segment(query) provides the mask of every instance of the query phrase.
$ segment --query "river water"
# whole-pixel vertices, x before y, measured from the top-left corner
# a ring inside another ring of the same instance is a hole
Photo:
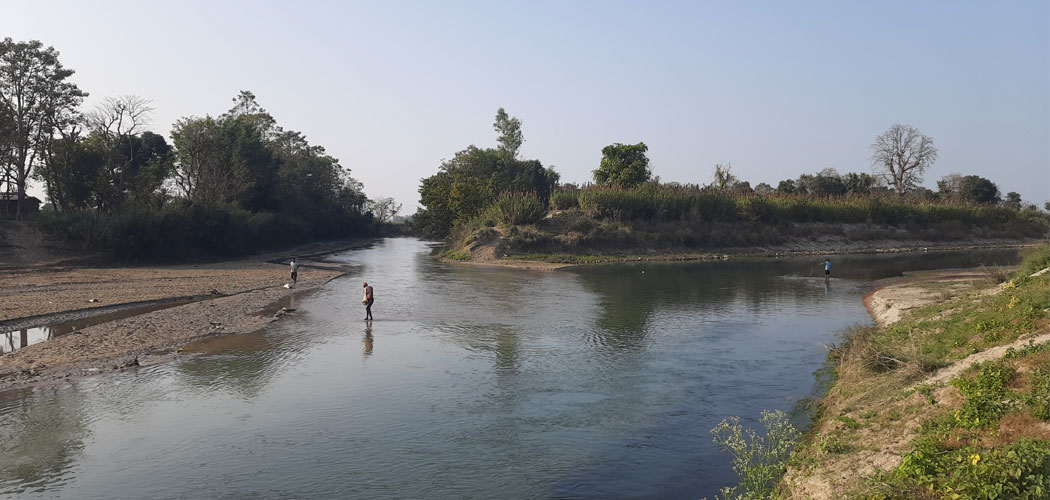
[[[330,257],[356,270],[285,306],[297,309],[261,332],[209,339],[187,349],[200,354],[168,363],[51,386],[0,393],[0,498],[153,499],[245,498],[452,499],[607,499],[612,498],[697,499],[735,481],[727,454],[714,447],[709,430],[733,414],[752,427],[764,409],[790,410],[821,389],[814,375],[824,364],[826,348],[848,326],[871,323],[860,299],[872,280],[911,270],[1016,263],[1016,251],[834,256],[831,286],[825,286],[820,257],[675,264],[609,265],[554,272],[482,268],[440,263],[429,258],[430,246],[418,240],[400,237]],[[362,279],[375,286],[374,322],[367,323],[360,303]]]

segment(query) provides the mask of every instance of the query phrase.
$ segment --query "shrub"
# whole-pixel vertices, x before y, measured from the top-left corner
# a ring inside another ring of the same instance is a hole
[[[939,437],[931,435],[918,440],[911,451],[904,456],[900,465],[895,469],[894,474],[898,479],[919,484],[948,498],[992,499],[1007,498],[1046,498],[1050,493],[1050,449],[1045,441],[1023,440],[995,449],[989,449],[967,446],[955,449],[948,448],[941,444]]]
[[[1014,370],[1008,367],[1001,361],[983,363],[975,380],[960,377],[952,380],[951,384],[958,388],[967,398],[962,408],[955,413],[955,419],[960,426],[971,428],[985,427],[995,422],[1011,408],[1011,404],[1007,400],[1007,392],[1006,385],[1011,381],[1015,374]]]
[[[717,444],[732,454],[732,467],[740,479],[740,483],[734,487],[726,487],[721,490],[722,498],[764,499],[770,497],[785,472],[788,459],[802,435],[789,421],[785,413],[779,410],[774,412],[763,411],[761,421],[765,428],[765,434],[761,435],[753,430],[743,428],[737,416],[724,420],[711,431]]]

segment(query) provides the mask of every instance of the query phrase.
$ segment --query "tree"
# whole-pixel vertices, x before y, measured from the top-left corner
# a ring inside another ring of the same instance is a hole
[[[762,182],[764,183],[760,183],[754,187],[754,192],[761,195],[767,195],[771,194],[776,191],[772,186],[767,183]]]
[[[920,133],[917,129],[906,125],[894,124],[885,132],[877,137],[871,146],[873,153],[871,160],[876,172],[885,177],[898,194],[902,194],[922,181],[922,174],[937,159],[937,151],[931,138]]]
[[[1020,193],[1015,192],[1008,192],[1005,198],[1002,202],[1003,206],[1015,210],[1020,210],[1022,205],[1022,201]]]
[[[0,44],[0,105],[4,132],[0,137],[0,158],[8,191],[14,183],[19,201],[16,217],[20,217],[21,202],[26,196],[27,181],[37,160],[38,148],[52,137],[59,116],[79,106],[86,94],[74,84],[66,80],[75,72],[63,67],[58,59],[59,53],[52,47],[44,48],[40,41],[16,42],[6,37]]]
[[[388,197],[386,198],[381,198],[368,202],[366,211],[372,214],[375,221],[379,223],[385,223],[390,221],[401,211],[402,205],[398,203],[392,198]]]
[[[182,194],[190,200],[202,203],[214,203],[224,201],[232,196],[234,179],[232,173],[228,168],[228,149],[227,138],[222,134],[220,124],[212,117],[208,116],[203,118],[195,117],[182,118],[173,125],[171,137],[176,150],[176,165],[173,175],[173,181]]]
[[[713,187],[724,193],[730,189],[737,182],[737,178],[731,173],[731,166],[730,162],[725,164],[715,164],[714,179],[712,186]]]
[[[602,149],[603,156],[601,160],[599,168],[593,171],[593,178],[598,185],[614,185],[624,187],[631,187],[639,185],[650,180],[653,174],[649,168],[649,160],[646,155],[648,148],[643,142],[633,145],[628,145],[617,143],[607,146]]]
[[[93,142],[103,157],[103,168],[95,180],[94,191],[96,206],[99,210],[110,212],[120,209],[124,203],[130,201],[143,205],[150,205],[153,195],[168,176],[171,163],[171,150],[163,137],[144,130],[150,121],[148,116],[153,110],[149,100],[133,95],[107,98],[84,117]]]
[[[509,116],[501,106],[497,112],[494,124],[494,129],[499,134],[497,140],[499,145],[498,149],[507,159],[516,159],[520,148],[524,141],[521,129],[521,121],[517,118]]]
[[[957,196],[960,192],[962,176],[957,173],[954,173],[943,176],[941,180],[937,181],[938,194],[950,196]]]
[[[990,180],[974,175],[970,175],[961,177],[959,185],[959,193],[960,197],[966,200],[982,204],[997,204],[1000,200],[998,187]]]
[[[798,190],[795,181],[791,179],[779,181],[776,191],[781,193],[790,194],[795,194]]]
[[[80,137],[77,130],[50,141],[44,151],[44,161],[38,166],[34,175],[37,179],[42,181],[48,198],[57,210],[66,210],[87,208],[91,204],[94,194],[93,187],[103,167],[104,158],[98,148],[92,147],[90,141]]]
[[[861,194],[870,194],[873,188],[877,183],[877,178],[865,173],[856,173],[850,172],[842,179],[845,187],[846,193]]]

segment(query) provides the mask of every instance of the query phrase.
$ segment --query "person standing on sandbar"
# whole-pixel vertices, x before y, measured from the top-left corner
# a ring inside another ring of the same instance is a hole
[[[369,286],[367,282],[363,282],[364,295],[362,301],[362,302],[366,307],[366,316],[365,320],[371,320],[373,319],[371,311],[371,307],[374,302],[373,287]]]
[[[300,266],[295,257],[292,257],[290,263],[290,269],[291,271],[290,276],[292,280],[292,285],[294,286],[296,284],[298,275],[298,270]]]

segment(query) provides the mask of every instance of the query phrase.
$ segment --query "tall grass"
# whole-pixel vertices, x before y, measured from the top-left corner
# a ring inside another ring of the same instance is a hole
[[[634,189],[595,186],[584,188],[576,194],[580,208],[605,218],[627,222],[640,220],[649,222],[691,220],[735,222],[740,221],[775,223],[818,222],[837,223],[863,223],[897,225],[909,223],[932,224],[953,221],[982,226],[1012,224],[1021,230],[1034,235],[1046,233],[1050,220],[1045,213],[1018,211],[1001,207],[974,205],[950,201],[916,201],[871,195],[852,195],[841,197],[818,197],[783,194],[762,195],[752,194],[726,194],[713,190],[691,187],[645,185]]]
[[[536,195],[520,193],[503,193],[496,200],[489,209],[493,218],[499,223],[516,225],[534,223],[542,219],[547,214],[547,207]]]

